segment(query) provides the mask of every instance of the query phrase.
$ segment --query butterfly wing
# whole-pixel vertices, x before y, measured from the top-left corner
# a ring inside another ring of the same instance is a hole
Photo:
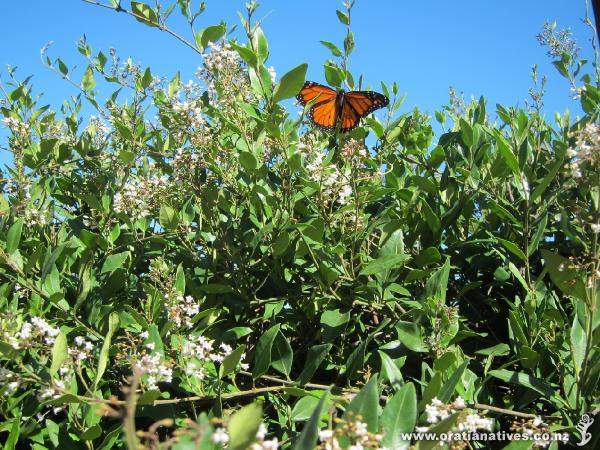
[[[333,131],[336,127],[338,116],[338,111],[336,97],[331,98],[331,99],[316,103],[310,110],[307,115],[313,124],[322,129],[328,131]]]
[[[329,87],[308,81],[304,85],[300,92],[296,97],[300,104],[304,106],[310,102],[314,102],[307,115],[313,124],[322,129],[330,131],[335,130],[337,119],[337,92]]]
[[[316,99],[317,103],[324,102],[333,99],[337,96],[337,92],[329,87],[322,85],[313,82],[307,81],[296,97],[299,103],[303,106]]]
[[[346,97],[344,96],[340,114],[340,131],[344,133],[348,132],[354,129],[358,124],[360,120],[360,116],[355,110],[348,102]]]
[[[379,93],[371,91],[350,91],[345,93],[340,116],[341,122],[341,131],[346,132],[351,130],[357,126],[360,120],[372,112],[389,104],[389,99],[385,96]]]

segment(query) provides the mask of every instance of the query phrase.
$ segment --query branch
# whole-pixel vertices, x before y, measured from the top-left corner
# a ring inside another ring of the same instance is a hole
[[[107,5],[95,0],[81,0],[84,2],[92,5],[101,7],[112,10],[118,12],[122,12],[144,22],[148,22],[148,19],[133,12],[134,11],[127,10],[123,8],[119,5],[115,6]],[[202,51],[189,41],[183,37],[166,26],[158,23],[154,25],[162,31],[166,32],[199,54],[202,54]]]

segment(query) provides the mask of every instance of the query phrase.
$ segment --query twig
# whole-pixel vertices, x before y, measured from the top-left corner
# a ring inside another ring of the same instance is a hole
[[[247,397],[252,397],[260,395],[264,393],[275,392],[285,389],[288,386],[270,386],[268,387],[256,388],[245,391],[226,393],[219,396],[214,395],[210,396],[195,396],[180,398],[161,400],[155,400],[152,405],[156,406],[159,405],[172,404],[201,401],[210,402],[214,401],[218,399],[226,400]]]
[[[150,22],[147,18],[139,15],[133,12],[134,11],[127,10],[119,6],[113,6],[105,4],[95,0],[81,0],[84,2],[92,5],[101,7],[112,10],[118,12],[122,12],[135,18],[147,23],[151,23],[162,31],[166,32],[177,39],[197,53],[202,54],[201,50],[189,41],[180,35],[164,25],[159,23],[154,23]]]

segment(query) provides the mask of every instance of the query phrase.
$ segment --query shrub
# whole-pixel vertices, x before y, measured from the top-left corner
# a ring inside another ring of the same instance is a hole
[[[20,81],[12,70],[1,108],[13,161],[3,178],[0,202],[0,275],[1,429],[7,447],[108,449],[114,447],[230,448],[407,448],[410,443],[400,434],[430,423],[432,431],[498,430],[574,432],[581,415],[597,408],[600,365],[598,343],[600,147],[598,67],[587,74],[568,35],[548,26],[540,36],[581,101],[585,116],[575,122],[566,114],[549,123],[540,109],[543,86],[525,109],[497,105],[493,120],[484,97],[466,103],[458,96],[434,115],[445,131],[436,137],[429,116],[417,110],[401,113],[397,85],[380,87],[392,100],[383,118],[371,117],[349,135],[317,131],[283,101],[296,95],[305,80],[306,63],[279,77],[268,66],[268,42],[253,14],[257,5],[251,1],[242,24],[246,36],[231,38],[224,23],[202,29],[189,41],[174,35],[204,56],[197,81],[167,80],[127,60],[123,65],[117,53],[94,52],[84,39],[77,46],[88,62],[80,83],[64,61],[45,56],[48,67],[80,88],[80,95],[63,104],[60,114],[42,105],[29,80]],[[355,44],[350,27],[351,4],[336,14],[347,31],[342,47],[326,41],[333,57],[324,64],[326,80],[335,87],[361,88],[346,66]],[[164,11],[134,1],[126,11],[114,1],[105,5],[170,34],[165,17],[179,10],[193,26],[200,13],[183,0]],[[101,102],[96,79],[117,89]],[[98,110],[95,117],[81,117],[84,103]],[[416,448],[431,448],[435,442],[419,441]]]

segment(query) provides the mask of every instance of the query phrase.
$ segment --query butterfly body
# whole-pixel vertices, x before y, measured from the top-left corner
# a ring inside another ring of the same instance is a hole
[[[304,106],[313,101],[313,103],[308,112],[308,117],[315,126],[328,131],[335,131],[339,125],[340,132],[349,132],[357,126],[361,119],[377,109],[387,106],[389,102],[387,96],[371,91],[350,91],[346,92],[342,90],[337,91],[326,86],[307,81],[296,98]]]

